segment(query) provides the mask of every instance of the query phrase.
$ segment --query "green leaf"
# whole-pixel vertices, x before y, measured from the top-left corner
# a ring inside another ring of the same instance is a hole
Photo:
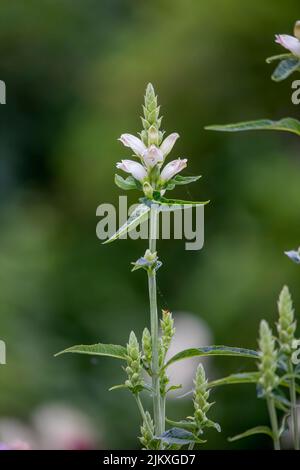
[[[137,180],[136,180],[131,176],[129,176],[125,179],[121,176],[117,174],[115,174],[115,178],[114,180],[116,185],[120,188],[124,190],[141,189],[141,186]]]
[[[208,130],[230,132],[235,132],[257,130],[266,130],[285,131],[294,133],[300,136],[300,121],[292,118],[284,118],[276,122],[268,119],[258,120],[251,121],[225,125],[218,125],[208,126],[204,128]]]
[[[126,358],[126,348],[120,345],[98,343],[93,345],[76,345],[55,354],[55,357],[67,353],[74,353],[91,355],[112,357],[125,360]]]
[[[287,78],[294,72],[299,69],[300,65],[300,60],[297,58],[292,56],[281,61],[273,73],[271,79],[277,82],[278,82],[282,81]]]
[[[128,389],[127,385],[123,384],[118,384],[120,385],[116,385],[109,388],[109,391],[112,391],[120,389],[124,389],[124,388]]]
[[[180,185],[184,185],[189,184],[198,180],[202,177],[200,176],[186,176],[176,175],[175,177],[170,180],[162,187],[166,189],[166,190],[170,190],[174,189],[175,186]]]
[[[121,226],[116,233],[103,243],[104,244],[110,243],[114,241],[127,233],[128,233],[135,228],[140,224],[147,220],[149,215],[150,207],[142,203],[137,206],[132,213],[126,222],[126,223]]]
[[[184,350],[178,353],[171,358],[164,367],[167,367],[172,364],[181,360],[193,357],[214,356],[235,356],[251,358],[257,359],[259,356],[258,352],[248,349],[241,348],[231,347],[221,345],[219,346],[209,346],[201,348],[192,348]]]
[[[293,54],[289,53],[282,53],[284,54],[275,55],[267,58],[266,61],[269,64],[275,61],[285,59],[294,57]]]
[[[194,423],[196,422],[186,420],[176,421],[171,420],[167,418],[166,417],[166,422],[172,427],[184,429],[191,432],[197,430],[197,425]]]
[[[175,444],[184,445],[192,443],[202,443],[207,442],[200,439],[196,436],[190,432],[181,428],[174,427],[166,431],[160,436],[157,438],[159,439],[163,442],[169,445]]]
[[[230,438],[227,439],[231,442],[233,442],[253,435],[260,434],[265,434],[269,436],[273,439],[273,434],[271,429],[267,426],[258,426],[245,431],[245,432]]]
[[[211,201],[201,201],[203,202],[197,201],[190,201],[173,199],[169,199],[161,196],[155,193],[153,194],[154,198],[154,202],[155,202],[161,205],[174,206],[182,206],[188,205],[192,206],[201,205],[205,205],[209,203]]]
[[[218,386],[227,385],[242,384],[246,384],[251,383],[255,384],[259,381],[260,373],[255,371],[256,372],[248,372],[244,373],[232,374],[226,377],[212,381],[208,383],[208,387],[211,388]]]

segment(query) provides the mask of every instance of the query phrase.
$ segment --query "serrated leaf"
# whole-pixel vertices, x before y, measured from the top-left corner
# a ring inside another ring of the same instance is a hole
[[[278,65],[273,73],[271,79],[277,82],[278,82],[282,81],[287,78],[294,72],[298,70],[300,66],[300,60],[297,58],[292,56],[281,61]]]
[[[91,345],[76,345],[59,352],[54,357],[67,353],[74,353],[91,355],[100,356],[106,356],[124,360],[126,359],[126,348],[120,345],[98,343]]]
[[[285,59],[294,57],[293,56],[293,54],[289,53],[284,53],[282,54],[276,55],[269,57],[266,59],[266,63],[270,64],[271,63],[275,61]]]
[[[193,357],[216,356],[236,356],[257,359],[259,356],[258,352],[253,350],[242,348],[230,347],[221,345],[219,346],[209,346],[201,348],[192,348],[184,350],[178,353],[171,358],[164,367],[167,367],[172,364],[181,360]]]
[[[227,439],[231,442],[237,441],[237,440],[252,436],[252,435],[261,434],[265,434],[269,436],[273,439],[273,434],[271,429],[267,426],[258,426],[245,431],[245,432]]]
[[[218,386],[226,385],[243,384],[247,384],[251,383],[255,384],[257,383],[260,376],[260,373],[255,371],[256,372],[248,372],[244,373],[232,374],[226,377],[212,381],[208,383],[208,387],[211,388]]]
[[[102,243],[105,244],[110,243],[114,241],[127,233],[129,233],[135,228],[142,223],[147,220],[149,215],[150,207],[142,203],[137,206],[129,217],[125,224],[122,225],[115,234],[110,237],[109,239]]]
[[[294,133],[300,136],[300,121],[293,118],[284,118],[278,121],[274,121],[266,119],[250,121],[243,122],[225,125],[215,125],[204,127],[208,130],[228,132],[234,132],[260,130],[264,130],[285,131]]]
[[[138,183],[132,176],[128,176],[126,179],[121,176],[117,174],[115,174],[115,178],[114,180],[116,185],[120,188],[124,190],[140,189],[142,187]]]
[[[186,445],[192,443],[202,443],[207,442],[200,439],[196,436],[190,432],[181,428],[174,427],[166,431],[160,436],[157,438],[159,439],[163,442],[169,445],[176,444],[182,445]]]

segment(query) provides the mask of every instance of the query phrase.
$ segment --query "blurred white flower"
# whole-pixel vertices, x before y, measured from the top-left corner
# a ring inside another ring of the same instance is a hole
[[[182,159],[178,158],[178,159],[172,161],[165,166],[162,171],[160,176],[162,181],[167,181],[177,174],[178,173],[187,166],[187,159]]]
[[[37,444],[36,439],[34,433],[31,428],[23,423],[17,419],[13,418],[4,418],[0,420],[0,440],[1,442],[0,449],[5,450],[5,446],[9,450],[27,450],[36,448]]]
[[[165,138],[160,147],[160,149],[162,152],[164,157],[166,157],[171,151],[176,141],[179,137],[179,134],[177,133],[172,133],[167,137]]]
[[[212,333],[205,321],[190,313],[174,313],[174,322],[176,330],[175,335],[172,341],[169,351],[167,355],[167,359],[184,349],[206,346],[212,344]],[[183,394],[192,389],[194,378],[197,366],[200,362],[198,358],[190,358],[171,365],[167,370],[171,385],[177,385],[181,384],[182,388],[169,394],[169,398],[175,398]],[[207,370],[208,361],[205,357],[201,361]]]
[[[117,163],[116,166],[117,168],[129,173],[136,179],[140,181],[142,181],[147,175],[146,169],[140,163],[130,160],[121,160],[123,161]]]
[[[135,136],[127,133],[126,133],[121,135],[121,137],[117,140],[120,140],[123,144],[123,145],[132,149],[135,155],[139,156],[141,158],[144,153],[147,149],[146,145],[142,142],[142,140]]]
[[[96,430],[88,417],[77,409],[61,404],[53,403],[39,408],[34,414],[32,420],[40,442],[39,444],[41,449],[48,450],[54,449],[61,450],[91,450],[97,448],[97,434]]]
[[[300,41],[296,37],[284,34],[280,34],[275,36],[275,42],[279,44],[290,51],[291,53],[300,58]]]

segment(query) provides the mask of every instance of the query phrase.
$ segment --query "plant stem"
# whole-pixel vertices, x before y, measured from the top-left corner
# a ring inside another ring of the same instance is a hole
[[[162,423],[164,419],[161,412],[160,388],[159,365],[159,348],[158,325],[157,298],[156,277],[156,273],[154,269],[148,269],[148,276],[149,297],[150,305],[151,332],[152,344],[152,376],[153,398],[154,421],[156,436],[162,435],[163,427]],[[152,204],[150,214],[149,250],[153,253],[156,251],[156,245],[158,222],[158,211],[156,206]]]
[[[295,450],[299,450],[299,436],[298,419],[297,406],[296,395],[295,380],[293,376],[291,375],[294,373],[292,360],[290,358],[288,367],[289,369],[289,373],[291,374],[290,383],[290,394],[291,410],[291,414],[293,433],[294,448]]]
[[[277,416],[273,398],[269,396],[267,398],[267,403],[269,414],[272,430],[273,434],[274,450],[280,450],[279,432],[278,425]]]

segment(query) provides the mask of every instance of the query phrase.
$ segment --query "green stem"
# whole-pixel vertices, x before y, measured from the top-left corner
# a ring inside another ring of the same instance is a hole
[[[290,383],[290,392],[291,412],[292,424],[293,432],[293,436],[294,446],[295,450],[299,450],[299,436],[298,419],[297,406],[296,393],[295,380],[293,376],[291,375],[294,373],[292,360],[290,358],[289,363],[289,373],[291,374]]]
[[[150,305],[151,330],[152,344],[152,376],[153,398],[154,422],[156,435],[161,435],[163,431],[163,419],[161,411],[160,388],[159,365],[159,348],[158,325],[157,298],[156,273],[154,269],[148,269],[148,276],[149,297]],[[156,250],[156,247],[158,214],[157,207],[153,205],[150,212],[150,224],[149,245],[149,249],[153,254]]]
[[[279,432],[278,425],[277,416],[273,398],[269,396],[267,398],[267,403],[270,420],[273,434],[274,450],[280,450]]]

